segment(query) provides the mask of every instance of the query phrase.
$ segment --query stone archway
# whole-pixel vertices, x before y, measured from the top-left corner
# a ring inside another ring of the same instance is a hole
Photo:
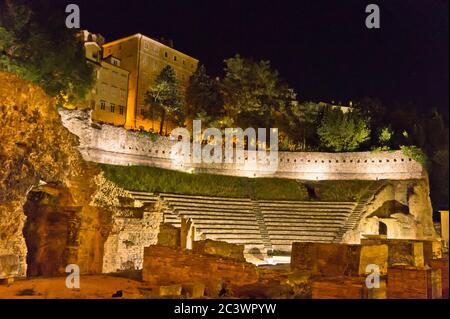
[[[52,186],[36,187],[29,192],[24,208],[24,213],[27,218],[23,230],[23,234],[27,248],[27,276],[43,276],[63,274],[66,266],[76,260],[76,254],[78,247],[78,233],[79,221],[77,216],[81,208],[74,206],[70,195],[66,189]]]

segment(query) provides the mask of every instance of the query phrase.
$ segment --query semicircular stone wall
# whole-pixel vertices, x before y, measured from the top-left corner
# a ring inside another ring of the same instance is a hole
[[[268,169],[270,162],[253,161],[255,157],[253,152],[244,152],[243,164],[207,163],[195,163],[183,161],[181,153],[177,152],[174,146],[177,142],[165,137],[159,137],[156,141],[152,141],[148,136],[109,125],[100,125],[91,123],[89,113],[84,111],[60,109],[60,113],[64,126],[79,137],[79,149],[86,160],[101,163],[119,165],[144,165],[190,172],[199,172],[237,176],[256,177],[278,177],[308,180],[336,180],[359,179],[366,180],[389,179],[409,179],[422,178],[425,172],[421,164],[406,155],[401,151],[357,152],[336,153],[314,152],[278,152],[276,170]]]

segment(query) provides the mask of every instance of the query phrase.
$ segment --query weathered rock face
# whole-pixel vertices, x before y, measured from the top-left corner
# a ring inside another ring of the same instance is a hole
[[[428,179],[425,177],[420,179],[388,181],[384,187],[368,202],[362,215],[358,226],[354,229],[347,232],[343,238],[343,242],[356,244],[360,244],[361,235],[385,235],[391,239],[412,239],[431,240],[436,238],[436,233],[433,225],[431,200],[429,194],[429,188]]]
[[[23,231],[26,219],[24,211],[28,193],[40,183],[53,185],[53,190],[59,190],[64,198],[70,198],[70,203],[56,194],[57,205],[44,205],[38,200],[29,205],[27,216],[33,223],[25,234],[32,234],[37,237],[37,246],[49,239],[55,245],[42,256],[48,259],[53,254],[61,254],[59,246],[64,245],[64,253],[58,262],[60,266],[53,265],[35,272],[39,274],[61,272],[62,264],[74,263],[78,264],[82,272],[100,272],[102,264],[103,244],[108,231],[109,214],[105,209],[89,205],[96,186],[92,179],[99,171],[96,165],[84,161],[76,148],[77,138],[63,126],[53,100],[46,95],[42,89],[9,73],[0,72],[0,138],[2,142],[0,148],[0,256],[17,256],[19,262],[17,273],[23,277],[27,272],[27,246]],[[30,255],[28,262],[44,262],[39,255]],[[48,238],[49,227],[53,230]],[[69,208],[78,207],[75,211]]]

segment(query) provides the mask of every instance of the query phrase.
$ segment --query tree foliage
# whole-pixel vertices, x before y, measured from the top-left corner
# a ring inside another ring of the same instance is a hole
[[[370,130],[365,119],[355,112],[344,113],[337,109],[331,109],[325,111],[319,127],[317,131],[318,134],[323,147],[339,152],[344,151],[354,151],[364,142],[368,140],[370,135]]]
[[[193,118],[202,113],[206,114],[212,118],[217,118],[221,113],[223,109],[223,101],[218,81],[210,77],[206,72],[206,68],[201,64],[190,78],[186,92],[186,116]]]
[[[64,11],[53,9],[54,4],[47,1],[23,5],[20,1],[6,0],[0,8],[0,69],[13,73],[24,79],[32,81],[43,88],[49,95],[57,97],[59,104],[66,102],[75,103],[82,100],[93,84],[93,68],[87,63],[85,58],[83,44],[76,39],[76,30],[66,29]]]
[[[169,66],[165,66],[155,80],[155,82],[146,94],[145,102],[160,114],[160,125],[159,134],[162,134],[164,123],[166,118],[179,125],[183,124],[185,116],[182,107],[182,97],[179,88],[179,84],[176,78],[175,72],[173,68]],[[150,112],[144,113],[144,117],[150,117]]]
[[[241,58],[238,54],[235,57],[225,60],[225,75],[222,81],[222,89],[224,101],[224,107],[226,114],[233,120],[235,124],[242,127],[246,127],[250,126],[255,127],[261,126],[270,127],[283,110],[291,103],[296,100],[296,93],[281,80],[277,71],[272,68],[269,61],[257,61]]]

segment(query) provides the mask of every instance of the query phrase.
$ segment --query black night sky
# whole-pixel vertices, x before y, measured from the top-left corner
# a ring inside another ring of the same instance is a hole
[[[75,0],[66,3],[77,3],[81,10],[81,27],[104,35],[108,41],[136,33],[140,33],[156,38],[162,37],[172,39],[176,49],[198,58],[212,75],[221,75],[223,68],[223,60],[239,52],[241,56],[269,60],[287,82],[296,89],[300,100],[354,101],[364,96],[378,97],[387,103],[412,103],[423,108],[437,107],[448,112],[448,59],[449,55],[448,36],[448,0],[397,1],[315,0],[268,1],[218,0],[185,1],[141,0],[115,1]],[[371,3],[379,4],[381,12],[381,29],[366,29],[365,24],[365,6]]]

